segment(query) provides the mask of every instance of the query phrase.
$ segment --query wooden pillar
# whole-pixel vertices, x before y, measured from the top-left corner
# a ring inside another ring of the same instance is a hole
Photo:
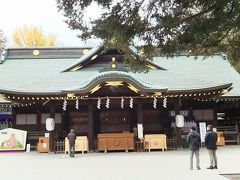
[[[214,120],[212,125],[216,127],[217,126],[218,126],[217,114],[218,110],[218,105],[217,107],[218,103],[217,102],[213,102],[213,110]]]
[[[54,148],[55,145],[54,140],[54,134],[55,134],[54,130],[50,132],[49,133],[49,152],[54,152],[55,149]],[[55,118],[55,106],[53,102],[52,102],[50,103],[49,104],[49,108],[50,118]]]
[[[143,124],[143,105],[140,101],[138,104],[138,119],[137,123],[139,124]]]
[[[50,104],[49,108],[50,118],[55,118],[55,106],[53,102],[51,103]]]
[[[36,127],[38,132],[41,128],[41,113],[38,109],[37,114],[37,122]]]
[[[94,128],[93,123],[93,105],[94,104],[90,103],[88,105],[88,133],[89,149],[90,151],[93,150],[94,137],[92,136],[94,135],[93,132],[93,126]]]
[[[181,103],[180,105],[181,101],[180,103],[180,98],[175,98],[174,102],[174,106],[175,116],[179,114],[180,114],[180,109]],[[181,129],[177,127],[176,128],[176,136],[177,140],[176,138],[177,142],[177,147],[180,147],[181,143]]]
[[[12,110],[12,119],[13,117],[12,122],[12,127],[10,128],[16,128],[16,109],[15,106]]]

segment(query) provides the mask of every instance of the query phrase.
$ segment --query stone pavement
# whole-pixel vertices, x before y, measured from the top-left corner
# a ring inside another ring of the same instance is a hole
[[[207,170],[206,167],[209,166],[209,158],[206,149],[202,148],[200,151],[200,160],[201,170],[189,170],[189,154],[188,150],[184,150],[144,152],[131,152],[127,153],[123,152],[101,153],[76,154],[76,158],[69,158],[69,156],[65,154],[40,154],[36,152],[24,153],[0,153],[1,172],[0,176],[0,180],[70,180],[146,180],[205,180],[221,180],[228,179],[218,174],[240,173],[240,145],[232,146],[219,147],[217,153],[219,164],[219,170]]]

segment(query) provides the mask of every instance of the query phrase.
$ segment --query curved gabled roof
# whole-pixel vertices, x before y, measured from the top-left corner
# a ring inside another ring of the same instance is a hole
[[[75,68],[75,67],[79,66],[85,62],[86,61],[87,61],[99,53],[103,50],[103,46],[102,45],[98,45],[100,46],[97,46],[91,49],[88,53],[83,56],[78,60],[74,63],[63,70],[62,72],[70,71],[70,70]]]
[[[134,85],[137,88],[142,92],[155,92],[157,91],[166,92],[168,88],[157,85],[154,85],[143,81],[132,74],[126,73],[128,72],[114,71],[109,71],[107,72],[103,72],[93,77],[79,86],[79,88],[75,89],[66,89],[63,91],[70,92],[87,92],[98,84],[102,83],[106,81],[123,81],[130,84]]]
[[[63,70],[61,71],[64,72],[71,71],[75,69],[77,69],[77,70],[89,63],[90,61],[95,59],[100,55],[104,48],[103,45],[99,45],[91,49],[88,53],[84,55],[78,60],[74,63]],[[166,70],[166,69],[151,61],[147,60],[146,61],[147,64],[152,66],[156,68],[157,69]]]

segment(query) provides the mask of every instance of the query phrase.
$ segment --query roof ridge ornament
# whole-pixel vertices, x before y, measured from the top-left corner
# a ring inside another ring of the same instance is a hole
[[[112,71],[118,71],[129,72],[128,68],[124,67],[120,62],[120,65],[117,61],[117,57],[116,57],[113,55],[109,64],[107,67],[104,67],[99,70],[100,74],[101,72]]]

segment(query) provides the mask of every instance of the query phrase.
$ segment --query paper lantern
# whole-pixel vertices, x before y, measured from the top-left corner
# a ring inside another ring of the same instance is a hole
[[[176,121],[176,126],[180,128],[184,127],[184,116],[182,115],[176,115],[175,119]]]
[[[55,127],[55,122],[53,118],[47,118],[46,121],[46,130],[49,131],[53,131]]]

